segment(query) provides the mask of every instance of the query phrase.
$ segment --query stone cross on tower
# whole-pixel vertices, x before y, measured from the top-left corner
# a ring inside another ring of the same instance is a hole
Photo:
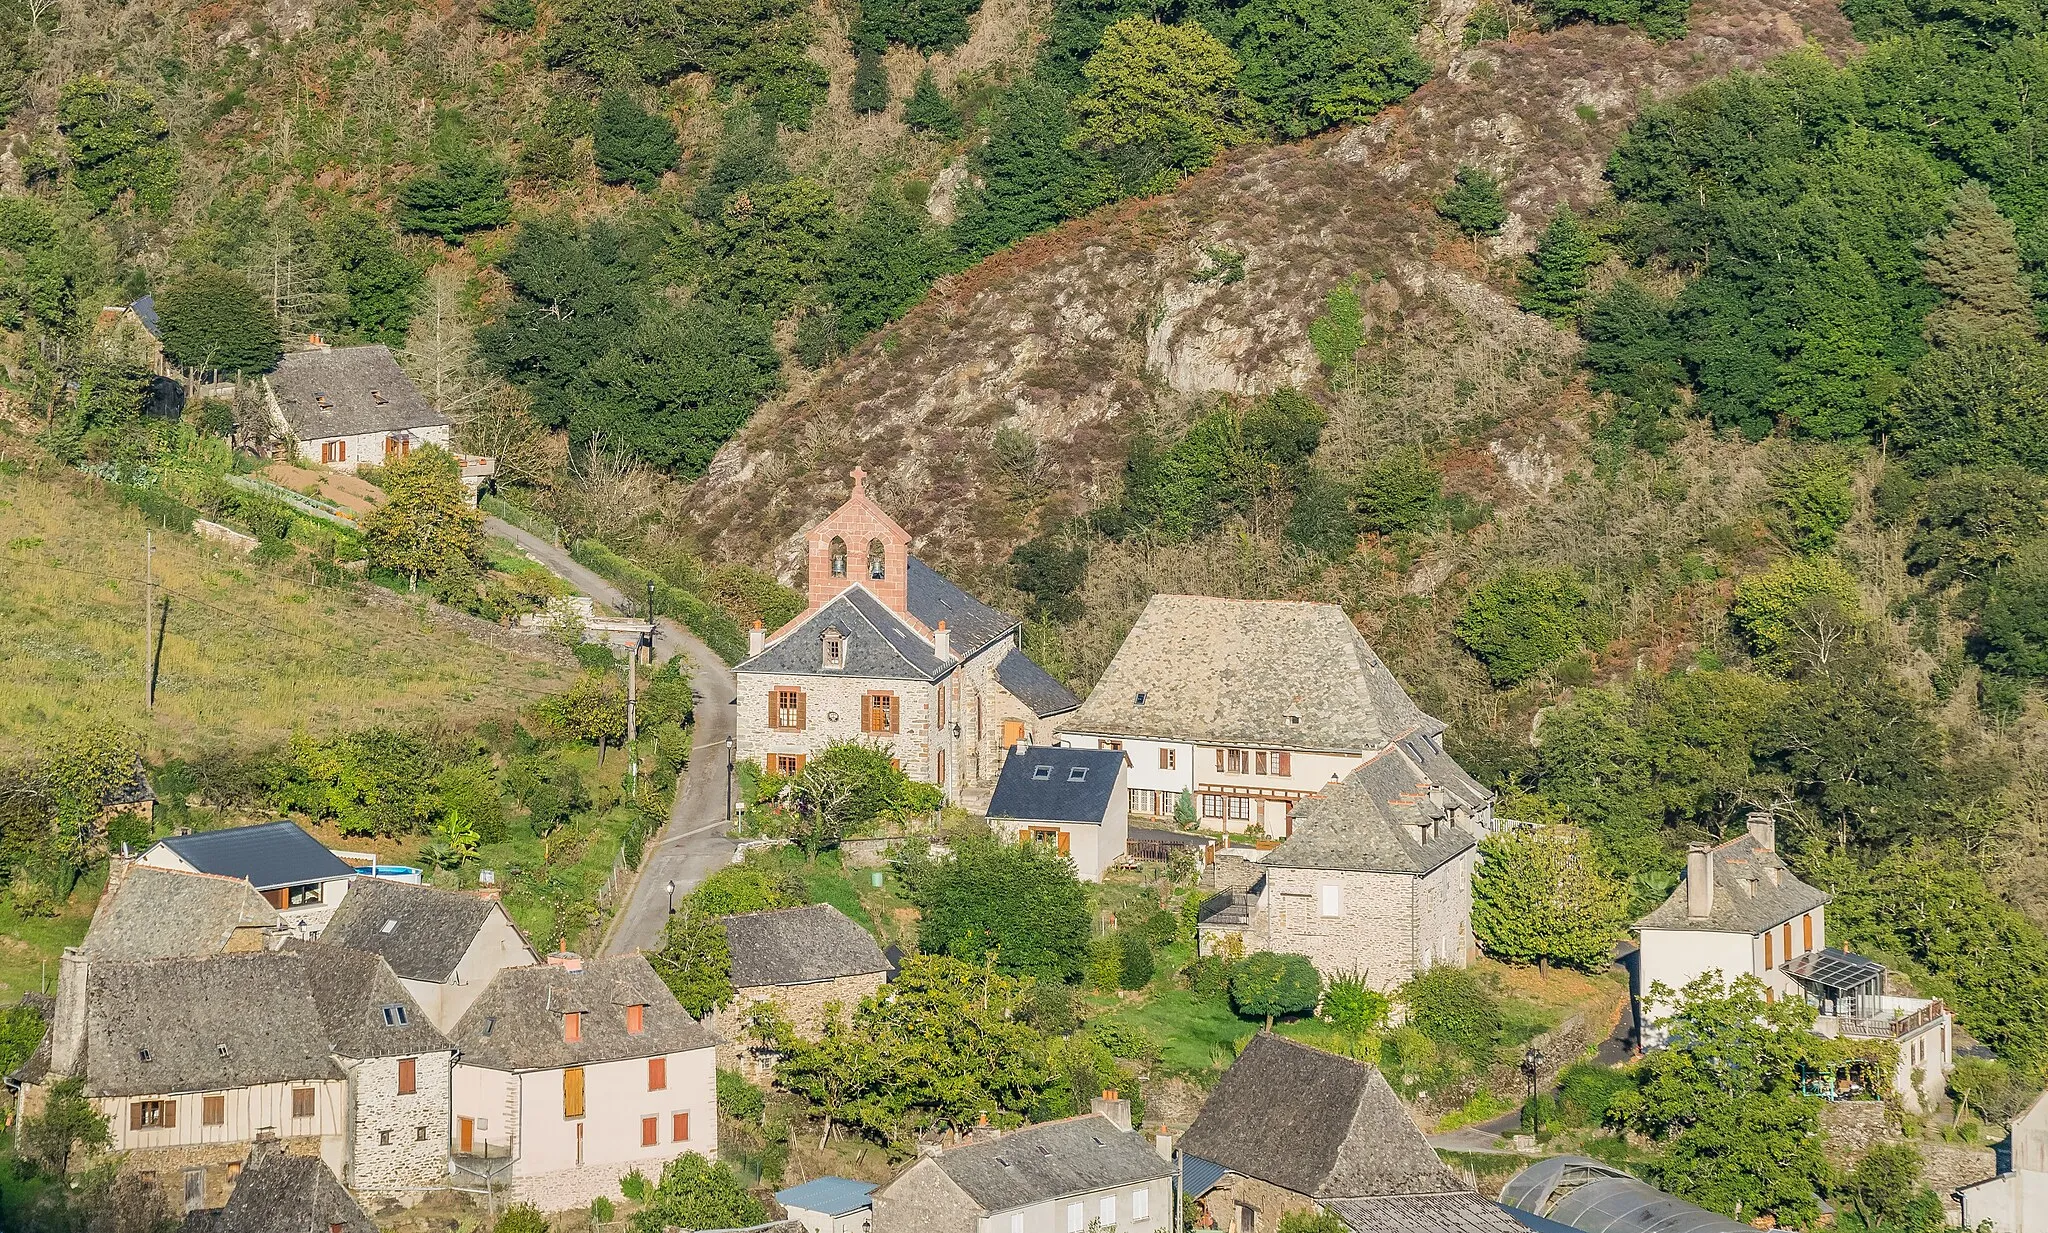
[[[850,473],[853,481],[853,493],[858,494],[864,493],[864,480],[867,473],[863,467],[857,465]]]

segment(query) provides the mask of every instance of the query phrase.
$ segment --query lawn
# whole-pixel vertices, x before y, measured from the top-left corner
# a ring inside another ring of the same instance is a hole
[[[24,917],[16,911],[11,897],[0,895],[0,1007],[12,1005],[23,993],[55,990],[58,960],[63,948],[81,943],[105,881],[104,865],[82,880],[70,899],[55,917]]]
[[[378,724],[469,723],[511,710],[566,686],[574,671],[474,642],[451,624],[386,606],[367,607],[350,588],[313,585],[302,567],[288,562],[266,566],[182,532],[146,527],[142,516],[84,477],[0,474],[0,626],[0,757],[21,753],[54,723],[110,720],[141,731],[153,756],[197,756],[222,746],[252,747],[281,740],[297,727],[321,734]],[[141,632],[144,531],[154,531],[152,572],[171,605],[154,715],[142,709]]]

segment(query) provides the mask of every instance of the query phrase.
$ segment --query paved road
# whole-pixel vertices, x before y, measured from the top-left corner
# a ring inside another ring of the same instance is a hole
[[[730,669],[710,648],[673,620],[661,619],[655,644],[658,657],[682,652],[689,660],[696,700],[695,748],[677,788],[670,818],[647,855],[630,900],[615,918],[604,952],[611,954],[658,947],[667,917],[669,881],[674,880],[678,897],[731,860],[735,845],[726,837],[726,739],[734,733],[736,685]],[[644,596],[631,601],[604,578],[573,560],[566,550],[496,518],[486,518],[487,531],[515,543],[578,590],[619,611],[644,611]]]

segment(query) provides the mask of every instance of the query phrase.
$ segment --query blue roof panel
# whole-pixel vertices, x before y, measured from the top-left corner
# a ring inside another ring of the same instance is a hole
[[[356,872],[304,830],[290,821],[277,822],[169,837],[159,842],[199,872],[244,879],[260,891],[353,877]]]
[[[1223,1165],[1200,1158],[1183,1154],[1181,1158],[1181,1185],[1184,1198],[1198,1198],[1207,1193],[1223,1176],[1226,1170]]]
[[[871,1206],[876,1184],[835,1176],[827,1176],[777,1192],[775,1197],[785,1208],[794,1207],[835,1217],[846,1215]]]

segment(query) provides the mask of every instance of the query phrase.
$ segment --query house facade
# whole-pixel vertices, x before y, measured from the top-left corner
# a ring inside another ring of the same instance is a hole
[[[2041,1233],[2048,1230],[2048,1095],[2043,1095],[2010,1124],[2009,1159],[2005,1171],[1996,1177],[1961,1188],[1956,1192],[1962,1208],[1962,1227],[1973,1231],[1988,1223],[1991,1233]]]
[[[769,773],[787,775],[835,741],[860,740],[883,746],[911,778],[941,787],[949,800],[986,801],[1008,745],[1049,739],[1053,721],[1076,706],[1075,697],[1022,652],[1020,621],[972,598],[910,553],[911,536],[865,492],[863,471],[856,468],[849,500],[806,533],[807,607],[776,632],[757,627],[750,636],[749,657],[736,667],[738,690],[737,756],[758,761]]]
[[[286,821],[277,822],[175,836],[156,842],[137,859],[140,866],[212,874],[246,881],[292,925],[305,932],[317,932],[334,912],[358,873],[296,824]]]
[[[1087,1116],[1043,1123],[923,1157],[873,1196],[873,1226],[877,1231],[906,1230],[934,1233],[1083,1233],[1111,1228],[1129,1233],[1163,1233],[1174,1228],[1173,1167],[1141,1136],[1101,1112]]]
[[[1296,806],[1397,744],[1461,813],[1483,826],[1491,824],[1492,794],[1463,772],[1443,750],[1444,725],[1420,710],[1337,605],[1158,594],[1151,599],[1086,701],[1057,724],[1062,744],[1122,750],[1129,757],[1129,815],[1135,819],[1170,819],[1185,796],[1203,829],[1278,838],[1289,835]]]
[[[319,935],[321,942],[381,956],[438,1029],[450,1031],[500,970],[537,965],[541,960],[495,897],[442,890],[418,884],[368,877],[358,879]]]
[[[484,1169],[509,1182],[514,1196],[550,1210],[563,1210],[616,1191],[618,1179],[635,1168],[655,1177],[665,1161],[692,1151],[715,1159],[717,1142],[715,1037],[683,1010],[643,956],[635,954],[591,959],[554,954],[541,966],[500,970],[450,1033],[461,1055],[453,1076],[454,1149],[459,1167]]]
[[[991,827],[1002,839],[1042,844],[1071,859],[1081,880],[1099,881],[1110,866],[1126,852],[1129,827],[1128,757],[1121,751],[1021,744],[1013,747],[1001,771],[986,814]]]
[[[1694,844],[1688,853],[1686,874],[1668,900],[1635,924],[1639,942],[1635,995],[1645,1046],[1661,1046],[1669,1035],[1663,1024],[1672,1007],[1653,991],[1660,985],[1675,994],[1694,979],[1711,974],[1726,982],[1745,974],[1757,978],[1772,999],[1798,998],[1817,1008],[1817,1033],[1893,1042],[1900,1056],[1891,1084],[1907,1108],[1918,1112],[1942,1092],[1953,1061],[1953,1021],[1942,1001],[1890,993],[1887,969],[1874,961],[1826,946],[1826,894],[1798,879],[1775,848],[1775,819],[1761,812],[1750,816],[1745,832],[1717,846]]]
[[[316,336],[307,349],[284,355],[275,371],[264,378],[265,402],[277,431],[288,440],[298,460],[352,472],[362,465],[381,466],[425,445],[451,447],[451,421],[429,403],[398,365],[388,348],[380,344],[337,348],[320,342]]]
[[[862,1000],[878,991],[889,977],[891,965],[870,933],[831,905],[819,905],[732,915],[723,918],[736,996],[705,1019],[705,1024],[719,1039],[719,1064],[762,1082],[769,1078],[774,1058],[746,1041],[746,1024],[766,1005],[772,1004],[800,1035],[814,1039],[824,1032],[829,1015],[847,1019]]]

